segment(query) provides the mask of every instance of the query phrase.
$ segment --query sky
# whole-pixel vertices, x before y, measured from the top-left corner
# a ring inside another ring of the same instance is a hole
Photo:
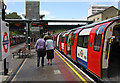
[[[86,20],[86,19],[88,15],[88,8],[92,5],[100,5],[115,6],[117,9],[118,5],[118,0],[95,0],[97,1],[93,0],[48,0],[50,1],[46,0],[38,0],[36,1],[40,1],[40,12],[41,16],[43,14],[45,14],[45,18],[44,18],[45,20],[60,19],[77,19]],[[26,13],[25,4],[25,0],[4,0],[4,1],[7,6],[6,12],[9,13],[13,12],[17,12],[18,14],[22,16],[22,14],[25,14]]]

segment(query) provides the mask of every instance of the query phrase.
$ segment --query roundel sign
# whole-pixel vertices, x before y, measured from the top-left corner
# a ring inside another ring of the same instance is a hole
[[[7,32],[4,32],[3,37],[3,49],[6,54],[8,51],[9,41]]]
[[[1,48],[0,53],[0,61],[4,60],[6,58],[10,55],[10,51],[9,40],[9,27],[5,25],[7,24],[8,24],[8,23],[1,20],[0,23],[0,36],[1,34],[0,38],[0,42],[1,40],[0,45],[0,50]]]

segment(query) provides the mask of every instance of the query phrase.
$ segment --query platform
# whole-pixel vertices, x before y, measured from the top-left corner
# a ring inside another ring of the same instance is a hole
[[[35,54],[28,58],[20,59],[22,60],[21,63],[19,61],[19,65],[16,66],[18,67],[14,69],[15,71],[8,77],[6,81],[11,81],[18,82],[18,81],[22,82],[31,81],[31,82],[38,81],[57,81],[61,82],[59,81],[67,82],[65,81],[74,82],[86,83],[91,82],[91,83],[95,81],[93,80],[87,75],[78,68],[66,58],[64,56],[63,57],[59,51],[55,50],[54,53],[55,54],[54,57],[52,65],[48,65],[47,62],[46,55],[44,59],[45,60],[44,63],[45,66],[43,67],[37,67],[37,55],[35,52],[35,49],[32,49],[32,53],[33,51]],[[17,60],[21,61],[19,59]]]

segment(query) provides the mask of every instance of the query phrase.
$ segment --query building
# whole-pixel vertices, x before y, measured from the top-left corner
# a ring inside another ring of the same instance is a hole
[[[87,17],[87,18],[88,21],[93,20],[91,21],[97,22],[105,20],[109,18],[111,18],[119,15],[119,10],[113,6],[110,7],[102,11]]]
[[[39,20],[40,20],[40,13],[39,10],[40,12],[40,8],[39,5],[40,7],[40,2],[38,1],[26,1],[26,19]]]
[[[91,6],[88,10],[88,16],[95,14],[104,10],[110,6],[108,6],[96,5],[91,5]]]
[[[118,8],[120,11],[120,0],[118,3]]]

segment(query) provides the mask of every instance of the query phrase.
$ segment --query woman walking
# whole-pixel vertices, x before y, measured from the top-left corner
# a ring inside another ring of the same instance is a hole
[[[48,63],[49,65],[49,59],[50,61],[50,65],[52,65],[52,60],[54,57],[54,48],[53,41],[50,36],[48,36],[46,41],[46,45],[47,55]]]

